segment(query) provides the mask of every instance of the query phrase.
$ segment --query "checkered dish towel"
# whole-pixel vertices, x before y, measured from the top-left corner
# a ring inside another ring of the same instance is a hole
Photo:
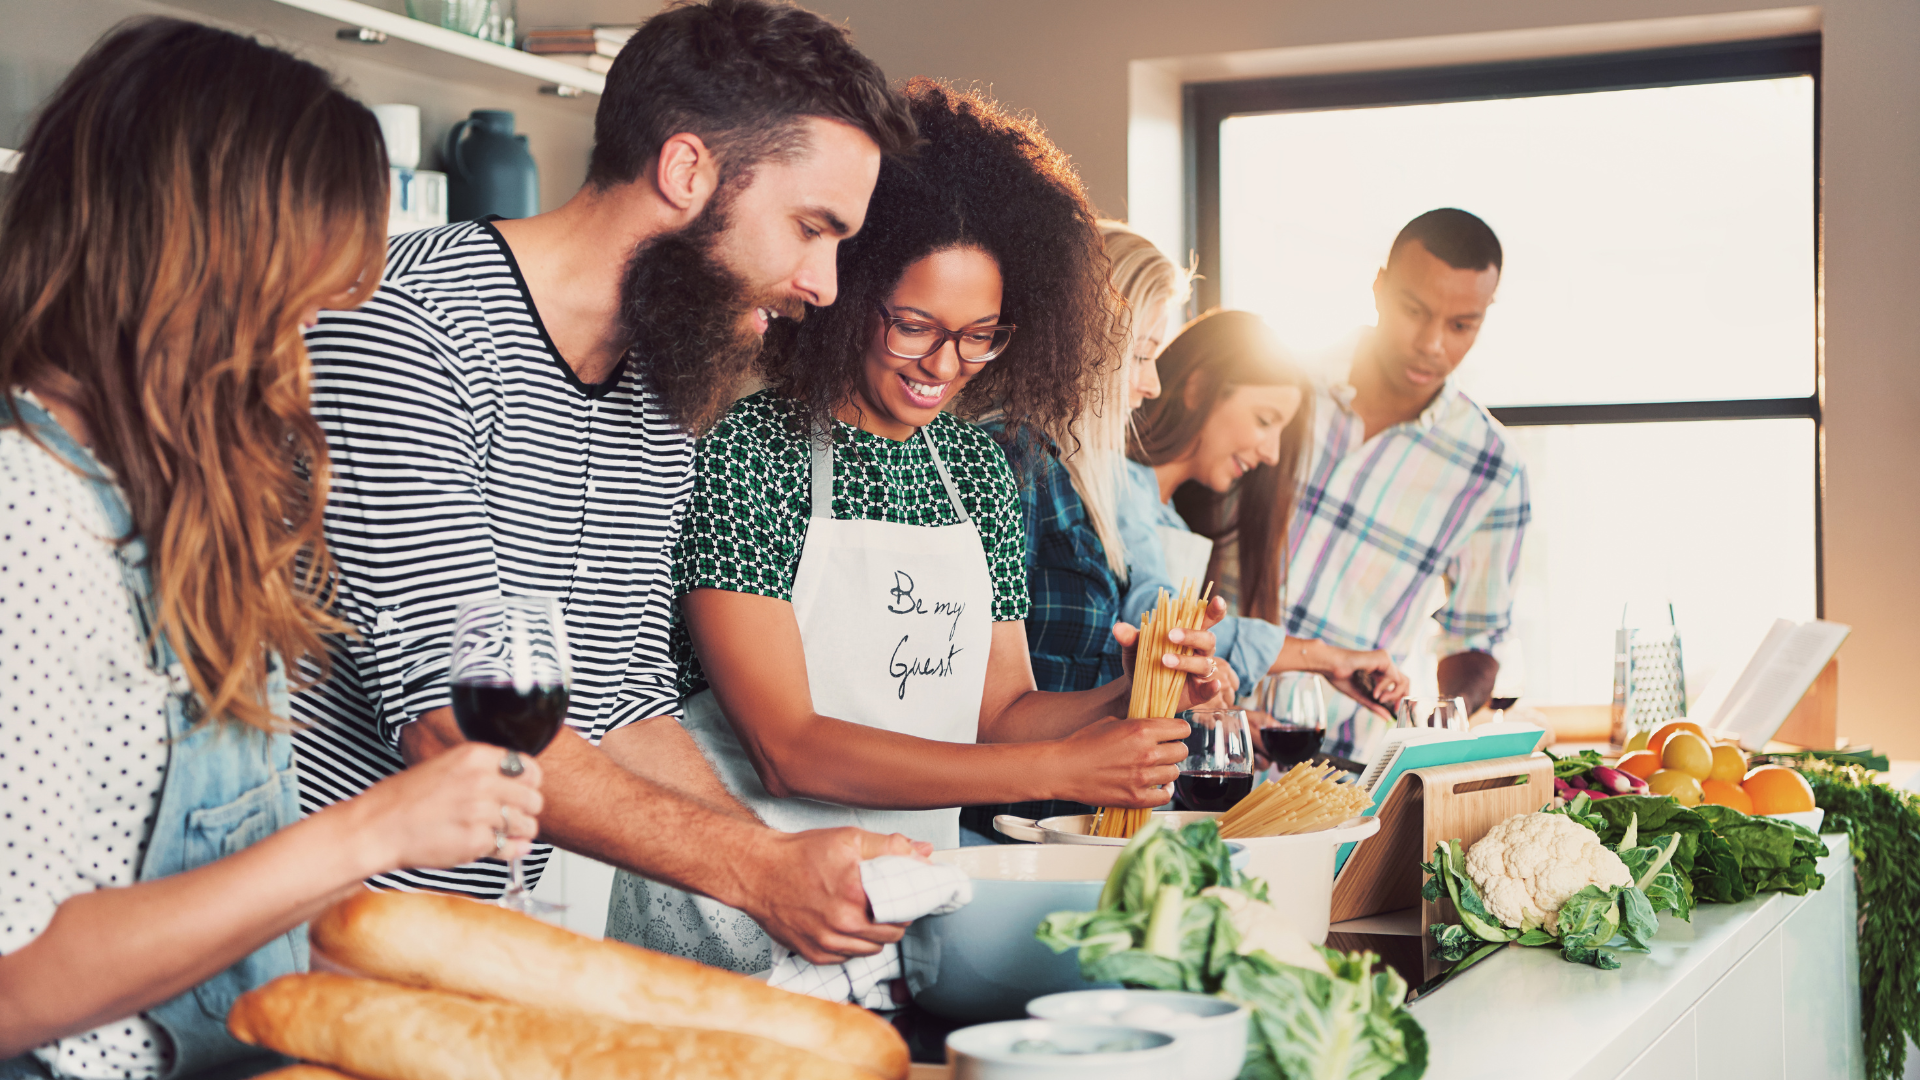
[[[908,955],[903,963],[900,946],[886,945],[878,954],[853,958],[839,965],[814,965],[775,941],[769,985],[833,1001],[855,1003],[867,1008],[890,1009],[897,1007],[887,983],[904,976],[916,993],[927,978],[930,959]],[[955,866],[925,862],[907,856],[882,856],[861,863],[861,874],[875,923],[897,923],[955,911],[972,900],[972,883],[964,871]],[[911,947],[916,939],[910,937],[900,944]]]

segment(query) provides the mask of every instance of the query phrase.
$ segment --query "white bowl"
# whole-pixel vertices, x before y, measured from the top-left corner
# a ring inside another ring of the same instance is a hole
[[[1245,1006],[1205,994],[1150,990],[1091,990],[1048,995],[1028,1002],[1028,1014],[1038,1019],[1085,1024],[1107,1024],[1162,1032],[1173,1037],[1181,1055],[1180,1077],[1184,1080],[1235,1080],[1245,1063],[1250,1013]]]
[[[1812,810],[1763,815],[1792,822],[1803,826],[1818,834],[1824,820],[1825,810],[1817,807]]]
[[[948,1036],[946,1047],[953,1080],[1062,1080],[1081,1077],[1090,1080],[1164,1080],[1181,1074],[1183,1058],[1174,1037],[1163,1033],[1112,1025],[1078,1024],[1032,1019],[997,1022],[961,1029]],[[1038,1046],[1053,1046],[1054,1052],[1037,1051]]]

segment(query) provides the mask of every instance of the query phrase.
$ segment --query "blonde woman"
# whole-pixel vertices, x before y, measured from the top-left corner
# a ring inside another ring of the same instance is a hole
[[[991,424],[1015,468],[1026,529],[1028,578],[1031,606],[1025,628],[1036,685],[1043,691],[1068,692],[1091,689],[1122,676],[1121,655],[1111,631],[1115,622],[1136,622],[1140,613],[1122,611],[1129,559],[1118,521],[1130,416],[1140,403],[1160,393],[1155,360],[1188,294],[1190,277],[1140,234],[1122,222],[1102,220],[1099,225],[1114,293],[1114,335],[1120,339],[1119,363],[1088,363],[1079,411],[1065,426],[1047,432],[1046,442],[1013,438]],[[1049,800],[963,809],[963,841],[1002,839],[991,825],[994,814],[1005,813],[1034,817],[1087,812],[1083,803]]]
[[[0,220],[0,664],[0,1055],[0,1080],[73,1076],[130,1079],[246,1076],[277,1061],[227,1035],[224,1016],[239,993],[307,965],[304,921],[378,871],[524,852],[537,829],[539,768],[504,777],[499,749],[468,745],[303,820],[298,815],[284,672],[303,658],[323,659],[321,635],[341,629],[323,605],[330,566],[322,539],[328,448],[308,409],[309,375],[301,328],[323,307],[354,306],[371,293],[383,272],[386,162],[376,121],[316,67],[232,33],[175,20],[143,20],[114,31],[83,58],[32,124]]]

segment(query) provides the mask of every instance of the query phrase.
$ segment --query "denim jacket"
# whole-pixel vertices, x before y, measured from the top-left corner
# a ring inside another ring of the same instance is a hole
[[[149,665],[168,674],[173,688],[167,704],[169,756],[156,815],[137,878],[148,881],[193,869],[234,853],[299,819],[291,737],[228,721],[197,723],[198,705],[183,670],[165,637],[154,632],[153,599],[143,539],[133,533],[132,517],[118,489],[97,462],[38,405],[10,394],[0,394],[0,424],[11,423],[15,411],[41,443],[88,478],[114,535],[130,537],[115,552],[144,631],[153,643]],[[213,1071],[224,1077],[242,1076],[284,1063],[283,1057],[237,1042],[225,1029],[226,1014],[239,994],[287,973],[305,970],[309,956],[304,925],[270,941],[228,969],[172,999],[143,1011],[146,1017],[166,1031],[173,1045],[173,1068],[160,1080],[180,1080]],[[277,657],[271,663],[267,703],[277,716],[289,715],[286,674]],[[0,1062],[0,1079],[47,1074],[45,1068],[30,1055]]]

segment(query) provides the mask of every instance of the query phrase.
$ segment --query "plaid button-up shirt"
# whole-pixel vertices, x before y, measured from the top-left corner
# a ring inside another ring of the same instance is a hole
[[[1417,637],[1417,607],[1435,574],[1450,584],[1445,604],[1431,614],[1441,630],[1439,655],[1490,650],[1509,630],[1522,539],[1531,515],[1526,472],[1498,421],[1448,381],[1421,416],[1364,438],[1364,421],[1351,409],[1355,388],[1343,382],[1317,391],[1311,456],[1291,524],[1286,631],[1348,649],[1387,649],[1402,663]],[[1369,733],[1357,720],[1358,706],[1344,697],[1330,695],[1328,752],[1348,757]]]

